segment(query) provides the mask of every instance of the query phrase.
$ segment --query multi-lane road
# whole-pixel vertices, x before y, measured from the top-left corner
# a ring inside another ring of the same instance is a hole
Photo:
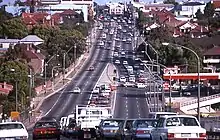
[[[116,99],[116,103],[114,113],[114,117],[119,118],[144,118],[148,117],[149,110],[148,107],[146,100],[146,94],[145,96],[146,89],[141,89],[129,87],[118,87],[117,90]],[[126,68],[122,65],[123,61],[127,61],[129,65],[134,66],[135,63],[138,63],[133,59],[135,59],[134,54],[134,47],[133,43],[128,43],[127,41],[123,41],[124,38],[130,38],[130,36],[127,32],[131,32],[133,34],[134,29],[129,29],[128,27],[122,26],[122,30],[126,30],[126,34],[120,30],[117,33],[117,38],[118,38],[122,39],[116,42],[116,46],[118,45],[122,46],[120,48],[119,55],[121,51],[122,52],[125,52],[125,58],[122,57],[114,58],[116,61],[116,59],[120,60],[121,64],[117,65],[118,70],[120,76],[128,76],[128,74]],[[132,37],[131,36],[132,40],[134,40],[134,37]],[[136,73],[135,70],[134,73]]]

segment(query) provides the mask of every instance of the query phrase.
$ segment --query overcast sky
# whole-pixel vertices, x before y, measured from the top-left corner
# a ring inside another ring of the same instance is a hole
[[[120,2],[129,1],[131,0],[93,0],[99,4],[104,4],[110,1],[115,2],[122,1]],[[3,0],[3,4],[8,4],[10,2],[12,4],[13,4],[15,0]],[[154,0],[141,0],[139,1],[146,2],[153,2]],[[203,1],[207,2],[211,0],[193,0],[196,1]],[[175,0],[178,2],[184,1],[182,0]],[[155,0],[157,1],[164,1],[162,0]],[[22,0],[20,1],[24,1],[26,0]],[[187,0],[183,0],[185,1]]]

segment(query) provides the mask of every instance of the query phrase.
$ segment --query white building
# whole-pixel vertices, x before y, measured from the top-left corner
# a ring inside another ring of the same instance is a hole
[[[124,8],[125,8],[123,4],[117,3],[107,3],[109,4],[105,4],[109,7],[110,11],[110,14],[116,15],[120,15],[124,14]]]
[[[204,2],[187,2],[185,3],[181,3],[181,7],[180,10],[175,13],[176,15],[180,15],[190,17],[196,17],[195,13],[198,11],[199,8],[203,14],[204,10],[204,9],[206,5]]]

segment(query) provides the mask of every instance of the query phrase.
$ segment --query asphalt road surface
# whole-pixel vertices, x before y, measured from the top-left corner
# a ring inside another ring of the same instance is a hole
[[[91,50],[91,55],[85,63],[81,69],[68,85],[61,91],[55,94],[49,98],[45,100],[40,109],[41,109],[45,117],[52,117],[58,119],[56,120],[60,120],[61,117],[66,116],[74,112],[75,112],[75,106],[78,104],[84,104],[84,105],[88,104],[89,98],[92,90],[105,67],[110,60],[111,52],[112,49],[107,49],[107,46],[112,47],[112,43],[105,43],[105,45],[103,48],[98,45],[98,42],[92,51]],[[75,87],[79,87],[81,89],[81,93],[79,94],[75,94],[72,92]],[[107,35],[107,36],[106,40],[110,40],[112,39],[112,35]],[[89,66],[94,66],[94,71],[89,71]],[[32,132],[33,131],[29,130],[30,139],[32,139]],[[102,31],[101,31],[100,35],[104,32]],[[64,139],[66,138],[62,138],[60,139]],[[101,40],[101,38],[98,39]]]
[[[141,89],[129,87],[119,87],[117,88],[116,99],[116,103],[114,113],[114,117],[119,118],[144,118],[148,117],[149,110],[147,105],[145,91],[148,89]],[[114,61],[118,59],[118,61],[119,59],[121,64],[117,65],[117,68],[119,72],[119,77],[122,76],[128,76],[128,74],[126,68],[122,65],[123,61],[127,61],[129,65],[134,66],[135,62],[134,58],[134,47],[133,43],[128,43],[122,40],[125,38],[129,37],[128,32],[130,32],[133,34],[132,30],[127,27],[125,27],[121,26],[124,28],[121,30],[126,30],[126,33],[119,30],[116,38],[120,38],[120,40],[116,42],[116,46],[119,45],[121,46],[119,51],[119,56],[121,52],[125,52],[125,58],[119,57],[114,57]],[[131,37],[133,41],[134,41],[134,37]]]

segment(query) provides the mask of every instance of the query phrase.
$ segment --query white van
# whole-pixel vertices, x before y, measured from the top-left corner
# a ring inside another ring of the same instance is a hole
[[[174,115],[178,115],[178,113],[172,112],[150,112],[148,118],[158,119],[159,118],[162,116],[167,116]]]
[[[133,73],[133,67],[132,66],[128,66],[127,69],[128,73]]]

